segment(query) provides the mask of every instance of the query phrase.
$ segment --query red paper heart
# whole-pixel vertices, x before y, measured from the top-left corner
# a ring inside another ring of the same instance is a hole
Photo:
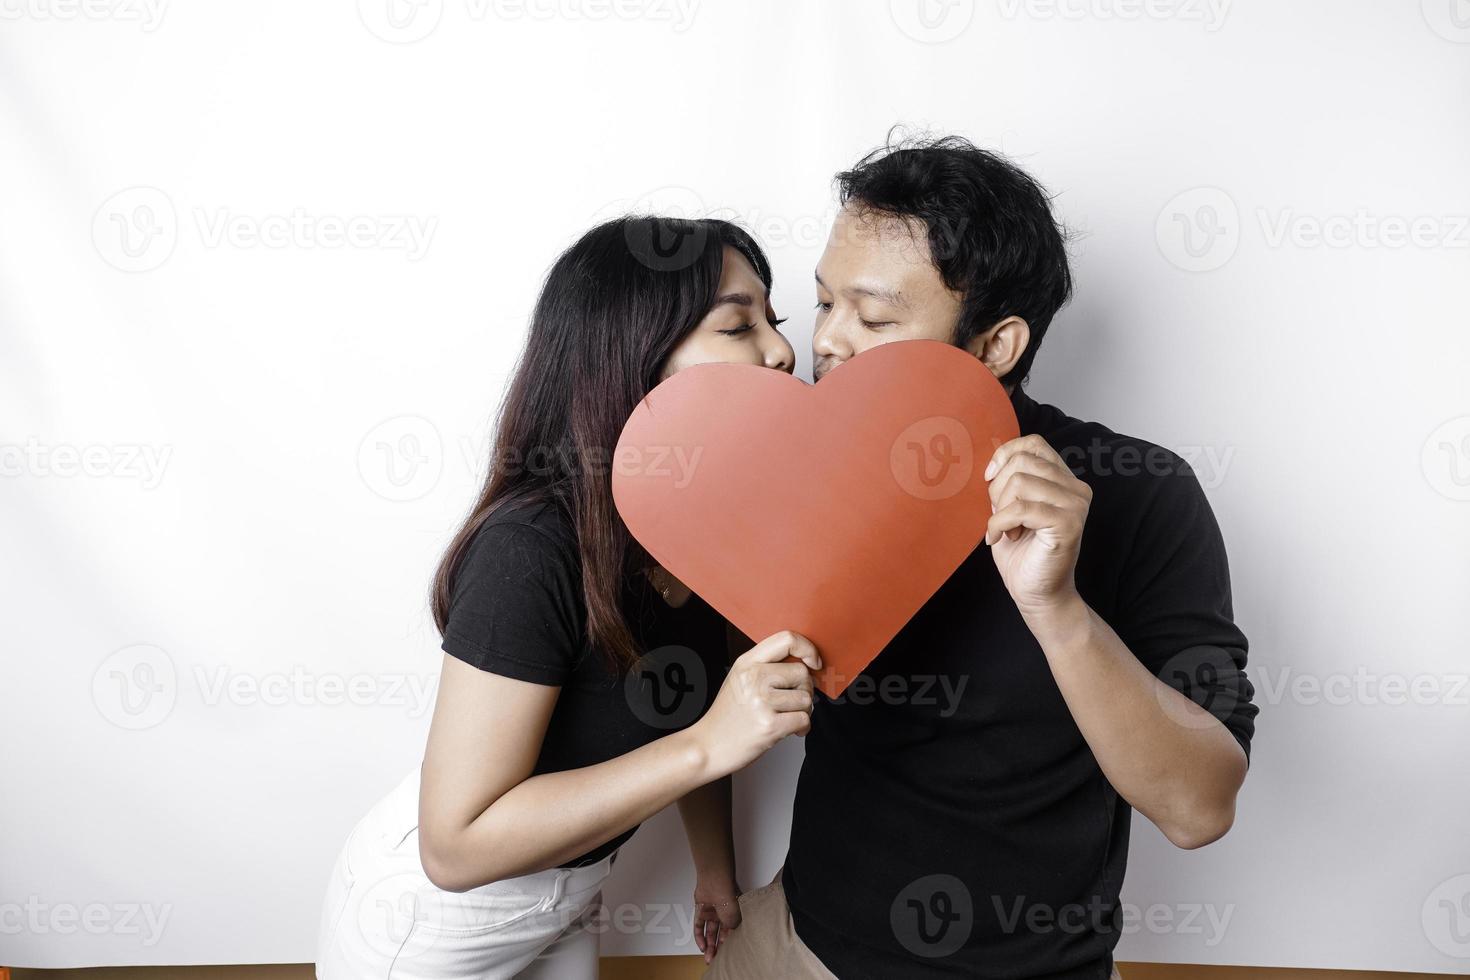
[[[835,369],[815,385],[753,365],[708,364],[689,367],[661,383],[639,404],[624,428],[613,460],[612,487],[617,508],[631,532],[655,560],[755,641],[786,628],[810,637],[825,662],[815,684],[830,697],[838,696],[980,543],[991,512],[984,471],[996,447],[1019,434],[1014,411],[1002,386],[970,353],[935,341],[906,341],[877,346]]]

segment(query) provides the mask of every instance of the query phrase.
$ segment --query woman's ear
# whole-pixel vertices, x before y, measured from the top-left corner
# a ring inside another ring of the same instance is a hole
[[[1015,366],[1026,351],[1030,339],[1029,324],[1020,316],[1008,316],[972,339],[964,346],[966,350],[978,359],[998,378],[1005,377]]]

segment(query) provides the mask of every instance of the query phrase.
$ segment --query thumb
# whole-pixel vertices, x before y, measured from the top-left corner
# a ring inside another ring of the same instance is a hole
[[[718,917],[722,927],[732,930],[738,927],[742,920],[738,898],[732,900],[726,905],[718,909]]]

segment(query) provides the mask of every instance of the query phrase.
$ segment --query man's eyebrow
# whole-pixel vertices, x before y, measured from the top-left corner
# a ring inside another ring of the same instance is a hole
[[[845,290],[848,294],[860,296],[867,296],[901,309],[908,309],[908,304],[899,291],[873,286],[856,286]]]
[[[885,288],[871,285],[860,285],[847,288],[842,291],[847,295],[870,297],[900,309],[908,309],[909,305],[900,291]],[[825,289],[830,289],[822,279],[820,274],[814,273],[815,282]]]

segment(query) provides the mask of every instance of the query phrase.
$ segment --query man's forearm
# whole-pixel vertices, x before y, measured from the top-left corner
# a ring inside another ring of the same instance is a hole
[[[1145,815],[1177,846],[1193,849],[1221,838],[1233,822],[1236,796],[1246,774],[1247,760],[1237,741],[1219,721],[1182,694],[1162,683],[1133,655],[1114,631],[1074,592],[1047,609],[1023,613],[1047,657],[1057,684],[1080,730],[1108,781],[1133,807]]]

